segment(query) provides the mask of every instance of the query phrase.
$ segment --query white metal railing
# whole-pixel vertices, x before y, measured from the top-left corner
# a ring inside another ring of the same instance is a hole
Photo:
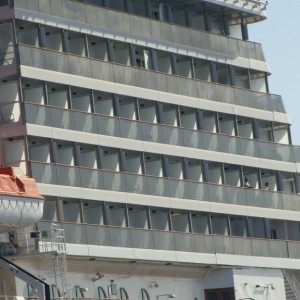
[[[297,300],[300,300],[300,285],[298,281],[294,275],[293,272],[286,270],[283,269],[282,271],[284,276],[288,282]]]
[[[260,1],[254,0],[206,0],[204,1],[213,2],[220,2],[232,5],[237,6],[241,8],[247,9],[255,12],[263,14],[266,10],[267,5],[267,1],[266,3]]]

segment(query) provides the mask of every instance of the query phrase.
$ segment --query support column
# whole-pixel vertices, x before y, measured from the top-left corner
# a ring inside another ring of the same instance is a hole
[[[234,128],[235,136],[239,136],[238,120],[238,119],[236,115],[234,115]]]
[[[72,87],[68,86],[67,97],[68,108],[71,109],[72,109],[72,93],[71,88]]]
[[[152,63],[152,66],[153,70],[157,71],[158,69],[158,65],[157,54],[156,50],[152,49],[150,49],[150,55]]]
[[[253,237],[253,234],[252,221],[249,217],[246,217],[246,227],[247,237]]]
[[[173,231],[173,227],[171,215],[171,211],[172,210],[168,209],[168,217],[169,231]]]
[[[120,149],[119,151],[119,155],[120,169],[121,171],[125,172],[127,171],[127,167],[126,154],[124,150]]]
[[[207,181],[208,165],[206,161],[202,161],[202,168],[203,178],[203,182],[207,182]]]
[[[91,111],[93,113],[95,113],[95,103],[94,90],[90,90],[90,97]]]
[[[292,145],[292,141],[291,130],[291,125],[288,125],[288,141],[290,145]]]
[[[282,174],[278,171],[276,171],[276,175],[277,189],[279,191],[283,191],[283,181]]]
[[[246,41],[249,39],[248,28],[246,22],[245,24],[243,18],[242,20],[241,28],[242,34],[242,39]]]
[[[113,41],[108,39],[107,42],[108,58],[108,59],[110,62],[114,62],[115,60],[114,50]]]
[[[151,213],[151,211],[149,207],[147,207],[147,217],[148,225],[148,229],[152,229]]]
[[[208,224],[209,234],[213,234],[213,230],[211,218],[211,213],[208,213]]]
[[[170,177],[169,164],[168,157],[165,156],[167,155],[162,155],[162,159],[163,175],[165,177]]]
[[[295,189],[295,191],[298,195],[300,192],[300,176],[296,174],[294,174]]]
[[[231,228],[230,217],[229,215],[226,215],[227,219],[227,223],[228,235],[231,236],[232,234]]]
[[[270,138],[271,142],[274,142],[275,140],[274,125],[273,121],[272,123],[271,121],[271,125]]]
[[[47,48],[45,36],[46,35],[45,33],[45,29],[43,25],[39,24],[38,25],[38,34],[39,44],[41,48]]]
[[[216,82],[218,81],[217,70],[217,64],[215,62],[211,62],[210,64],[211,80],[212,82]]]
[[[68,39],[69,33],[65,30],[64,29],[62,33],[63,43],[63,51],[66,52],[70,52],[69,41],[69,37]]]
[[[50,143],[50,155],[51,163],[57,163],[58,161],[57,143],[56,141],[51,140]]]
[[[166,4],[166,9],[167,21],[171,23],[175,22],[174,21],[173,18],[173,14],[172,7],[168,4],[166,2],[165,6]]]
[[[132,7],[131,0],[125,0],[125,8],[126,12],[131,13],[132,13]]]
[[[136,53],[135,46],[131,44],[129,46],[129,50],[130,56],[131,66],[134,66],[138,65],[136,63]]]
[[[225,15],[223,15],[223,20],[224,34],[225,36],[229,36],[230,34],[229,22]]]
[[[104,165],[103,164],[104,160],[104,156],[103,149],[99,146],[98,145],[96,154],[97,162],[97,168],[100,169],[104,169]]]
[[[212,28],[211,27],[211,22],[210,18],[206,9],[204,9],[204,20],[205,30],[209,32],[211,32]]]
[[[150,0],[146,0],[146,16],[150,18],[152,18],[152,10],[153,12],[152,8],[152,4]]]
[[[48,86],[45,80],[43,83],[44,102],[44,105],[49,105],[49,101],[48,90]]]
[[[266,93],[270,93],[268,79],[268,75],[269,74],[265,73],[265,81],[266,89]]]
[[[74,160],[75,166],[80,166],[81,164],[81,158],[80,145],[79,145],[76,143],[75,142],[73,149],[74,156]]]
[[[185,10],[186,25],[188,27],[192,27],[192,22],[191,13],[185,5],[185,9],[184,12]]]
[[[263,220],[264,224],[265,238],[269,239],[271,238],[270,229],[270,224],[268,219],[264,218]]]
[[[171,56],[171,62],[172,74],[174,75],[178,75],[178,69],[177,58],[176,54],[172,53],[170,54]]]
[[[252,119],[252,124],[253,134],[253,138],[258,140],[259,138],[259,125],[257,120],[256,119]]]
[[[164,124],[163,112],[162,103],[158,102],[156,102],[156,108],[157,120],[159,124]]]
[[[110,215],[109,210],[109,206],[106,202],[102,202],[102,206],[103,216],[104,225],[111,225]]]
[[[189,168],[189,162],[187,158],[182,158],[183,173],[184,179],[190,180],[188,179],[190,179]]]
[[[204,122],[203,117],[203,111],[202,111],[199,109],[197,109],[196,112],[196,117],[197,129],[199,130],[203,130],[204,127],[203,122]]]
[[[191,211],[188,211],[188,220],[189,232],[192,233],[194,232],[193,228],[192,217]]]
[[[231,65],[229,67],[229,77],[230,85],[235,86],[236,86],[236,78],[235,67]]]
[[[113,108],[114,116],[120,116],[120,107],[119,98],[118,96],[114,94],[113,97]]]
[[[130,227],[129,217],[128,204],[125,204],[125,208],[124,206],[125,212],[125,225],[126,227]]]

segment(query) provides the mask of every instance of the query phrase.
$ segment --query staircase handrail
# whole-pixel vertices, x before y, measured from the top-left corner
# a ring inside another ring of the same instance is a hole
[[[294,275],[293,273],[283,269],[282,271],[289,284],[295,295],[297,300],[300,300],[300,285],[297,279]]]

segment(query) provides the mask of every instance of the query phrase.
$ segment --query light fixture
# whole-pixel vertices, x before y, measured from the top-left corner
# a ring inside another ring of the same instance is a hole
[[[261,288],[266,289],[269,287],[262,285],[258,284],[254,287],[257,288]]]
[[[109,288],[110,297],[111,296],[116,296],[117,294],[117,286],[114,282],[114,280],[110,280],[110,284],[108,288]]]
[[[159,284],[155,281],[151,281],[153,282],[149,282],[149,287],[152,288],[158,288],[159,286]]]
[[[274,288],[273,283],[268,283],[270,284],[262,285],[258,284],[254,287],[257,288],[261,288],[265,289],[272,288],[270,289],[275,290],[275,286]]]
[[[71,298],[70,291],[75,290],[75,291],[79,291],[82,295],[83,297],[83,292],[88,292],[88,288],[82,287],[78,286],[80,285],[75,285],[75,287],[73,288],[68,289],[66,293],[64,294],[68,295],[69,300]]]
[[[173,294],[162,294],[164,295],[160,295],[156,296],[156,298],[157,300],[161,297],[167,297],[167,299],[174,298],[175,298],[177,297]]]
[[[98,272],[97,272],[95,277],[92,278],[92,282],[93,280],[94,282],[103,278],[104,276],[104,275]]]

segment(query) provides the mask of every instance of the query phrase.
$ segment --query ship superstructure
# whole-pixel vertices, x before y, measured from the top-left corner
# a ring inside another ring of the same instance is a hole
[[[286,299],[300,295],[296,285],[300,261],[299,147],[292,145],[289,120],[280,95],[271,94],[268,84],[269,69],[260,44],[249,41],[248,26],[266,19],[266,4],[260,1],[238,0],[2,0],[0,10],[0,93],[2,165],[17,166],[37,181],[39,190],[45,196],[45,207],[42,221],[16,234],[21,246],[12,256],[14,262],[51,285],[51,298],[80,298],[145,300],[174,298],[183,300]],[[13,285],[18,296],[30,297],[35,293],[30,285],[3,276],[0,285],[3,294]],[[51,241],[52,233],[63,231],[62,242]]]

